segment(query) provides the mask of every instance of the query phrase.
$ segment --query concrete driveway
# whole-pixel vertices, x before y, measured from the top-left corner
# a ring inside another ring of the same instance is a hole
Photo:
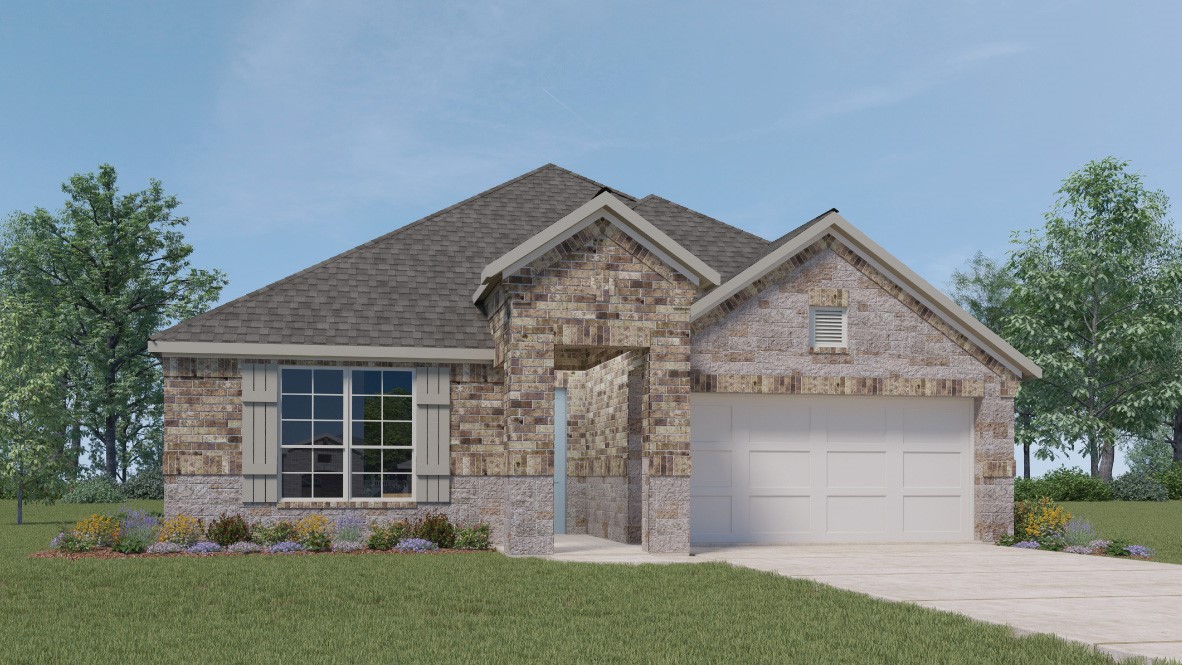
[[[1182,565],[996,547],[980,543],[955,544],[905,544],[725,547],[696,550],[692,561],[725,561],[734,565],[806,579],[892,601],[905,601],[936,609],[957,612],[982,621],[1009,625],[1018,632],[1050,633],[1087,644],[1118,657],[1141,656],[1182,660]]]

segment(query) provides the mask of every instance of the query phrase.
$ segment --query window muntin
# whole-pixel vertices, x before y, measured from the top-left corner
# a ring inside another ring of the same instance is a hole
[[[810,307],[810,343],[812,347],[821,347],[830,348],[847,346],[847,308],[841,307]]]
[[[280,390],[281,496],[285,498],[343,499],[404,499],[413,496],[413,372],[406,370],[365,370],[282,368]]]

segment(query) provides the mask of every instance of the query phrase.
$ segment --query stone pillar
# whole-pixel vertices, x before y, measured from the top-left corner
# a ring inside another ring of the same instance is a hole
[[[538,326],[532,326],[524,321],[513,325],[505,360],[505,442],[507,453],[507,469],[505,511],[504,550],[509,555],[552,554],[554,530],[553,458],[554,434],[553,400],[555,383],[553,330]]]
[[[653,331],[646,365],[642,411],[642,547],[650,553],[690,553],[690,511],[689,484],[692,465],[690,454],[690,362],[688,326],[680,325]]]
[[[1019,383],[1016,378],[1010,381],[987,379],[984,385],[984,397],[974,400],[974,486],[975,539],[992,543],[1003,535],[1013,534],[1013,484],[1015,472],[1014,451],[1014,399]]]

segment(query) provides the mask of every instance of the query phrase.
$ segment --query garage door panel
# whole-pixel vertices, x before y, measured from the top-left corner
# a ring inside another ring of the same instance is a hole
[[[691,429],[691,448],[698,444],[719,443],[729,442],[731,438],[732,426],[732,408],[730,404],[704,400],[695,400],[692,406]]]
[[[733,452],[729,450],[698,450],[693,452],[693,472],[691,476],[691,489],[728,488],[732,487],[733,469]]]
[[[884,405],[879,404],[874,400],[852,398],[845,401],[832,400],[826,403],[826,413],[824,433],[826,441],[846,443],[879,443],[886,437],[887,411]]]
[[[769,395],[769,398],[749,401],[735,407],[734,414],[736,430],[747,432],[747,439],[751,444],[772,443],[796,443],[809,441],[811,429],[811,412],[807,403],[787,404],[783,401]]]
[[[886,451],[830,451],[827,455],[827,486],[830,490],[835,489],[886,488]]]
[[[903,489],[931,488],[950,489],[962,488],[965,465],[963,455],[958,452],[931,452],[903,451]]]
[[[886,531],[887,504],[885,495],[876,496],[828,496],[826,504],[827,532],[834,534],[880,534]]]
[[[903,530],[907,533],[956,534],[964,528],[961,496],[903,496]]]
[[[768,489],[808,489],[811,484],[811,453],[807,451],[754,450],[749,452],[750,476],[749,486],[751,490]]]
[[[808,534],[811,529],[811,498],[807,496],[753,496],[749,498],[750,533],[760,536],[780,534]]]
[[[934,400],[930,403],[921,405],[909,405],[903,407],[903,441],[907,444],[931,444],[962,445],[968,443],[968,433],[965,426],[966,421],[971,421],[971,402],[958,400],[946,401]]]
[[[732,498],[728,496],[699,496],[694,498],[691,513],[691,532],[707,539],[712,538],[728,539],[734,534],[733,521]]]

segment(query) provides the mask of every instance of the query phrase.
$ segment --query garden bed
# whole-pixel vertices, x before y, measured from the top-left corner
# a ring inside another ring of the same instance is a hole
[[[1049,498],[1044,497],[1039,499],[1015,502],[1014,535],[1004,537],[998,541],[998,545],[1023,549],[1052,551],[1083,555],[1151,560],[1155,551],[1143,545],[1102,538],[1092,523],[1080,518],[1076,518]]]
[[[424,555],[491,554],[496,550],[446,549],[438,549],[421,552],[369,549],[363,549],[351,551],[324,551],[320,552],[307,550],[281,553],[274,553],[264,550],[251,553],[241,553],[224,551],[199,554],[182,551],[173,553],[121,553],[105,547],[83,552],[68,552],[52,549],[35,552],[29,555],[33,558],[78,560],[83,559],[135,559],[158,558],[194,558],[262,556],[270,557],[289,556],[339,556],[362,555],[396,555],[401,556]]]

